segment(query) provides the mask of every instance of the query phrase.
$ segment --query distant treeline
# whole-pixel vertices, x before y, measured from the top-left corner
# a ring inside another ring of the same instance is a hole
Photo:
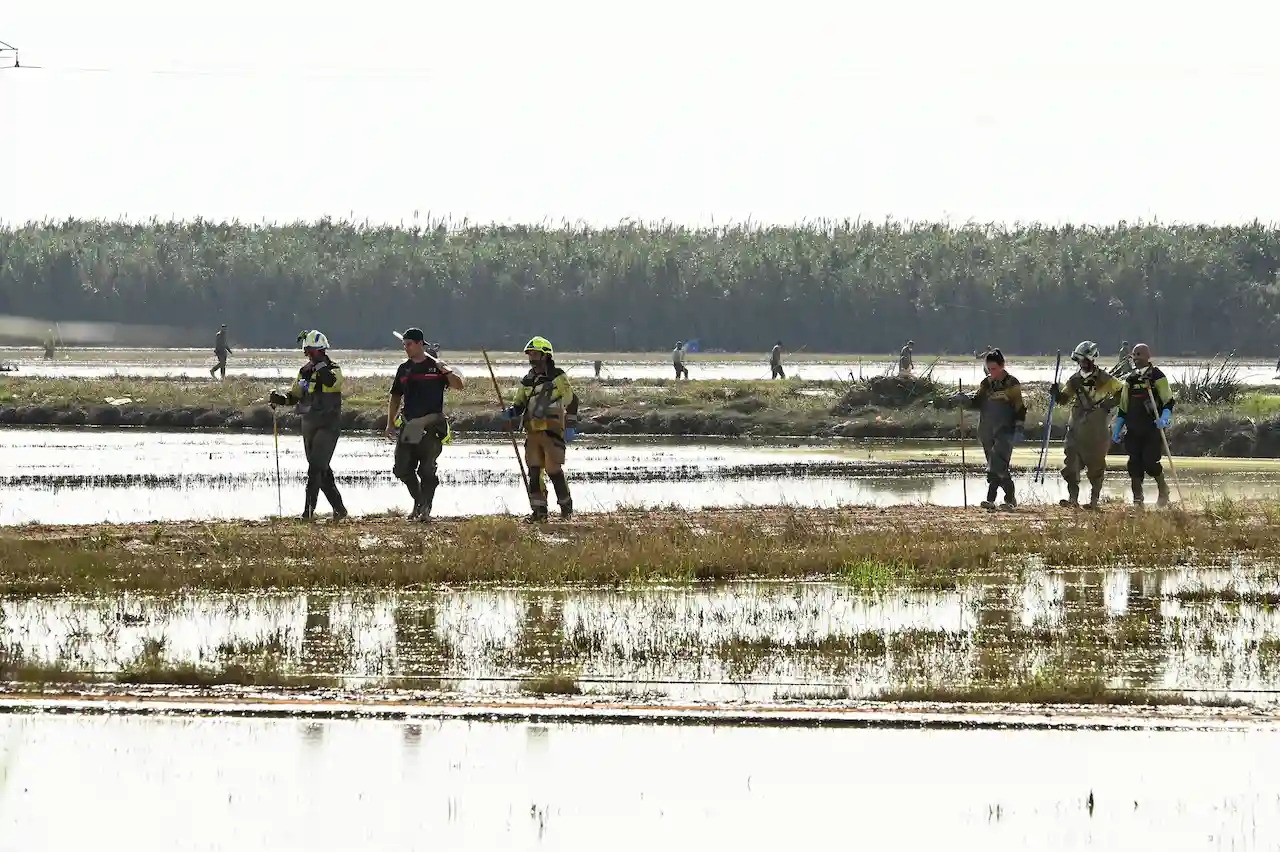
[[[536,333],[568,351],[670,349],[677,340],[697,339],[703,348],[765,352],[780,337],[791,351],[891,352],[913,337],[919,352],[971,352],[988,343],[1019,353],[1051,352],[1091,337],[1108,353],[1123,339],[1153,343],[1162,354],[1273,354],[1277,345],[1279,230],[1259,224],[1236,226],[1023,227],[826,223],[793,227],[690,229],[672,226],[399,228],[367,227],[330,221],[282,226],[156,221],[142,224],[75,220],[0,229],[0,313],[44,318],[172,325],[207,329],[210,346],[216,324],[228,322],[232,346],[289,346],[301,328],[320,328],[338,348],[395,347],[390,330],[418,324],[448,349],[517,348]]]

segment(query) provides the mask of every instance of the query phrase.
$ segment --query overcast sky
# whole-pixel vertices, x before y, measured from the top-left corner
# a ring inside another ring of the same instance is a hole
[[[714,2],[707,0],[492,2],[391,2],[4,0],[0,39],[20,47],[23,69],[0,71],[0,217],[8,223],[46,217],[195,217],[286,220],[327,215],[396,222],[419,212],[484,220],[616,222],[625,217],[693,223],[747,219],[770,223],[837,217],[1049,222],[1280,220],[1280,171],[1276,167],[1279,3],[1017,2]]]

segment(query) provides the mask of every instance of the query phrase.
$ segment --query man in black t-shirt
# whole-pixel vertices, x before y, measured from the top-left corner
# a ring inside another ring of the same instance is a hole
[[[460,390],[464,387],[462,377],[428,353],[422,329],[410,328],[403,333],[402,340],[408,360],[399,367],[391,385],[388,412],[387,435],[396,441],[394,473],[407,487],[414,501],[410,520],[430,521],[433,498],[438,484],[436,465],[444,444],[450,440],[449,427],[443,413],[445,388]]]

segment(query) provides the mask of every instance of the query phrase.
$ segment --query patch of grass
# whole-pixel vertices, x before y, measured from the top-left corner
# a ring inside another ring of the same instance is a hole
[[[1049,705],[1056,704],[1143,706],[1161,706],[1184,705],[1223,707],[1245,706],[1245,702],[1223,697],[1191,699],[1174,692],[1153,692],[1110,688],[1103,681],[1094,679],[1051,681],[1032,678],[1023,682],[995,685],[941,686],[910,686],[885,690],[875,696],[875,701],[894,702],[1035,704]]]
[[[1191,588],[1179,590],[1168,597],[1187,603],[1221,603],[1251,605],[1269,608],[1280,607],[1280,592],[1264,592],[1242,591],[1234,589]]]
[[[521,692],[529,695],[540,696],[554,695],[567,696],[583,694],[581,687],[571,675],[556,673],[521,682],[520,688]]]
[[[866,587],[951,589],[973,577],[1015,573],[1034,554],[1050,565],[1162,567],[1231,553],[1271,555],[1280,548],[1280,527],[1261,522],[1268,514],[1257,503],[1244,503],[1228,519],[1191,511],[1072,513],[1052,509],[1001,516],[998,526],[978,511],[943,507],[907,507],[807,510],[789,507],[680,514],[636,511],[580,516],[537,529],[508,516],[438,521],[425,531],[396,518],[377,517],[337,524],[309,524],[298,521],[18,527],[0,531],[0,591],[11,594],[200,590],[227,591],[304,588],[402,588],[483,582],[534,584],[587,583],[615,585],[659,581],[705,582],[757,578],[845,578]],[[359,542],[367,535],[400,546],[369,548]],[[1160,548],[1132,548],[1134,540],[1163,542]]]

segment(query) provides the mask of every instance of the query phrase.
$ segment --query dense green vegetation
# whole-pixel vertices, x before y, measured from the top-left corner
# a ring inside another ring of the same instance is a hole
[[[759,352],[780,337],[793,349],[834,352],[895,350],[909,336],[921,352],[970,351],[989,342],[1023,354],[1052,349],[1043,337],[1051,326],[1056,341],[1089,337],[1107,344],[1145,339],[1167,355],[1235,350],[1243,354],[1271,355],[1280,307],[1275,275],[1280,261],[1280,230],[1264,226],[1001,227],[845,223],[782,228],[568,227],[371,228],[328,221],[273,227],[210,223],[66,221],[0,229],[0,313],[42,317],[180,325],[210,336],[217,322],[232,324],[232,345],[288,345],[301,327],[323,327],[341,348],[388,346],[388,330],[419,322],[451,349],[518,346],[534,332],[568,349],[669,349],[677,339],[700,338],[703,347]]]

